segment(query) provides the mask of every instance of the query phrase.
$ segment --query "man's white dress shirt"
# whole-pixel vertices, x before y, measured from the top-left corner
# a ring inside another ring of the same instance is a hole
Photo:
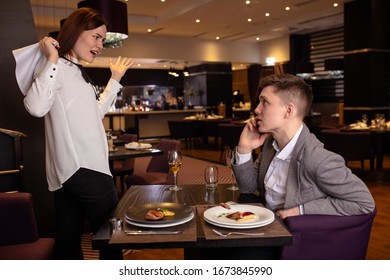
[[[264,179],[265,193],[265,198],[267,202],[272,210],[276,210],[284,208],[285,197],[287,185],[287,178],[291,156],[291,154],[296,144],[300,134],[303,128],[303,124],[295,134],[294,136],[284,148],[281,151],[276,141],[273,142],[273,146],[276,152],[275,156],[271,162]],[[240,164],[249,161],[251,158],[251,153],[247,154],[242,154],[236,153],[236,164]]]

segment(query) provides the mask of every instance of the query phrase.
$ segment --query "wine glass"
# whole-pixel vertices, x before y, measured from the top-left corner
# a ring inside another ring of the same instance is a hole
[[[229,149],[227,149],[226,152],[226,165],[229,170],[230,170],[232,178],[233,184],[232,182],[232,186],[231,186],[226,189],[235,191],[240,189],[236,186],[236,182],[234,173],[232,167],[232,159],[234,155],[234,154],[233,150]]]
[[[177,186],[177,174],[181,166],[182,162],[182,157],[180,152],[175,150],[173,150],[168,152],[168,162],[170,171],[173,173],[174,177],[174,185],[170,186],[169,190],[173,191],[177,191],[182,189],[182,188]]]
[[[363,114],[362,117],[362,122],[365,124],[367,124],[368,120],[368,118],[367,114]]]

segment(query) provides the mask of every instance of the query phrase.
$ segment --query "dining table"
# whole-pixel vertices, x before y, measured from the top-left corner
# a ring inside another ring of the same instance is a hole
[[[92,248],[99,251],[113,248],[128,249],[147,249],[184,248],[184,259],[196,259],[198,250],[214,248],[244,248],[269,247],[273,246],[279,248],[283,246],[292,244],[292,235],[280,219],[271,211],[265,208],[257,195],[240,193],[239,191],[229,190],[230,184],[219,184],[215,190],[208,190],[204,184],[196,184],[192,185],[181,185],[182,191],[169,191],[169,185],[134,185],[126,192],[119,202],[112,218],[104,223],[100,229],[95,233],[92,239]],[[233,209],[253,209],[260,219],[255,226],[234,225],[231,229],[230,224],[220,223],[215,223],[211,219],[205,219],[206,215],[210,217],[208,213],[216,210],[225,209],[219,205],[224,202],[230,204]],[[144,223],[133,219],[132,215],[144,217],[147,209],[153,210],[158,205],[174,209],[184,207],[188,212],[189,208],[192,216],[183,219],[183,222],[175,222],[155,224],[149,221]],[[232,234],[225,237],[217,235],[213,230],[218,230],[223,232],[232,231],[251,234],[250,235]],[[262,223],[262,218],[267,219]]]
[[[129,149],[124,146],[115,146],[114,150],[110,151],[109,152],[109,167],[112,173],[113,171],[113,165],[115,160],[123,160],[129,158],[145,157],[152,156],[162,155],[163,151],[159,149],[154,148],[134,149]]]

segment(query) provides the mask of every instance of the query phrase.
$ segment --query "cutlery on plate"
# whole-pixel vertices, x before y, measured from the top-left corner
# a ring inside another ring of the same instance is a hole
[[[160,231],[150,230],[126,230],[124,231],[126,235],[164,235],[175,234],[179,234],[183,232],[179,231],[174,231],[164,230]]]
[[[236,231],[228,232],[221,232],[215,229],[213,229],[213,232],[220,236],[225,237],[229,236],[230,235],[238,235],[255,236],[260,236],[265,234],[261,232],[257,233],[240,232],[234,232]]]

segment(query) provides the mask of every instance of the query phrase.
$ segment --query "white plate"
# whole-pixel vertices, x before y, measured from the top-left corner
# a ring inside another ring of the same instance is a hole
[[[143,149],[152,148],[152,145],[148,143],[142,143],[134,142],[130,142],[132,143],[125,144],[125,148],[128,149],[138,150]]]
[[[132,225],[140,227],[151,228],[163,228],[170,227],[183,224],[188,222],[192,220],[194,217],[194,213],[193,213],[187,217],[187,218],[170,223],[160,224],[147,224],[135,222],[131,220],[129,220],[126,216],[125,218],[126,222]]]
[[[264,226],[272,223],[275,217],[273,212],[266,208],[252,205],[238,204],[240,205],[231,205],[231,209],[227,209],[221,206],[212,207],[204,212],[204,217],[205,221],[211,224],[218,226],[227,228],[244,229],[254,228]],[[226,216],[231,213],[238,212],[236,211],[245,212],[252,212],[256,215],[253,219],[249,219],[241,222],[237,222],[236,220],[227,218]]]

